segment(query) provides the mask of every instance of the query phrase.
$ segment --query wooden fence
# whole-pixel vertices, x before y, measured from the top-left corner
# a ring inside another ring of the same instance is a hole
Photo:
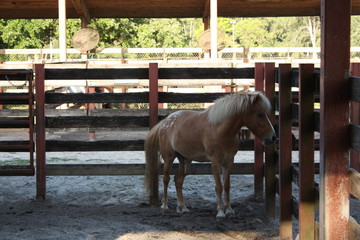
[[[320,130],[319,118],[319,111],[314,108],[314,103],[319,101],[319,71],[311,64],[303,64],[297,69],[291,68],[291,64],[281,64],[276,69],[274,63],[257,63],[254,68],[160,68],[155,64],[150,64],[149,68],[139,69],[45,69],[43,65],[36,65],[36,125],[37,196],[45,197],[47,175],[142,175],[144,171],[144,164],[46,164],[45,153],[51,151],[143,151],[143,139],[123,141],[117,140],[75,141],[45,140],[45,128],[54,128],[105,127],[112,128],[121,126],[137,128],[153,126],[159,120],[165,117],[169,112],[159,113],[158,103],[180,102],[184,103],[203,102],[210,102],[228,93],[197,93],[187,94],[158,92],[158,79],[224,79],[255,78],[256,89],[264,92],[274,105],[272,120],[279,123],[279,141],[277,146],[263,148],[259,142],[251,140],[242,140],[238,150],[255,150],[255,164],[236,163],[234,167],[234,174],[254,174],[255,195],[262,196],[265,189],[266,212],[270,216],[275,216],[276,192],[280,196],[280,232],[292,232],[292,216],[299,220],[299,231],[305,239],[313,239],[316,233],[315,214],[318,202],[319,188],[313,177],[318,173],[319,165],[314,163],[314,151],[319,149],[319,140],[314,138],[314,133]],[[45,80],[63,79],[64,81],[76,79],[149,79],[150,92],[140,93],[98,93],[84,94],[80,93],[66,94],[49,92],[45,93],[44,86]],[[149,115],[143,116],[46,116],[45,104],[75,103],[100,103],[104,102],[119,103],[150,103]],[[350,127],[352,133],[351,146],[356,152],[360,151],[360,131],[359,122],[353,122]],[[351,100],[359,103],[360,78],[351,78],[352,87]],[[192,174],[211,174],[211,166],[207,164],[192,164]],[[358,189],[359,173],[354,170],[350,174],[352,194],[356,196],[360,196]],[[292,150],[299,150],[299,164],[293,164],[291,160]],[[292,181],[299,185],[299,198],[293,196]],[[21,103],[22,100],[10,100],[1,100],[1,104]],[[292,127],[298,127],[298,139],[294,138]],[[15,142],[7,141],[2,141],[1,146],[11,146]],[[358,166],[358,158],[352,161],[352,166]],[[298,87],[299,92],[292,92],[292,87]],[[265,163],[263,159],[263,152],[265,152]],[[262,183],[265,177],[265,188]],[[278,83],[278,90],[274,87]],[[3,92],[0,96],[7,96]],[[358,227],[355,223],[350,225]]]

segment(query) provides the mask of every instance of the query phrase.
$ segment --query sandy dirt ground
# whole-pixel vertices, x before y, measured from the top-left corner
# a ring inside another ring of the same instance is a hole
[[[47,176],[47,191],[45,200],[36,199],[36,177],[0,177],[0,240],[7,240],[118,240],[181,240],[187,240],[212,239],[217,240],[238,239],[243,240],[278,239],[279,233],[278,215],[274,218],[267,218],[265,212],[265,202],[261,199],[253,199],[253,175],[233,175],[231,180],[232,186],[231,192],[232,206],[236,213],[235,218],[227,218],[221,221],[216,220],[216,202],[213,179],[211,175],[187,176],[184,185],[184,194],[187,206],[191,212],[181,215],[176,213],[176,198],[174,182],[170,181],[169,196],[170,211],[165,213],[160,210],[160,205],[152,206],[148,204],[148,198],[143,191],[143,176],[79,176],[75,177],[65,176]],[[117,163],[121,162],[132,163],[144,163],[144,152],[71,152],[67,153],[47,153],[47,163]],[[1,161],[26,159],[26,153],[1,153]],[[253,162],[253,152],[239,152],[235,157],[235,162]],[[360,202],[352,200],[351,209],[351,214],[359,222],[360,214]],[[294,239],[297,233],[297,223],[294,219]],[[160,181],[160,195],[162,195],[162,185]],[[65,138],[59,135],[52,137]],[[297,156],[292,156],[296,160]]]
[[[268,219],[265,215],[264,201],[253,199],[253,176],[245,175],[233,175],[232,180],[232,206],[236,213],[235,218],[227,218],[221,221],[216,220],[216,202],[213,179],[210,174],[200,176],[187,176],[184,185],[184,193],[187,206],[191,212],[182,215],[176,214],[176,196],[174,182],[170,181],[169,194],[169,211],[165,213],[160,210],[160,205],[156,206],[149,205],[147,196],[143,193],[143,176],[77,176],[47,177],[47,193],[45,200],[36,200],[36,177],[0,177],[0,239],[5,240],[21,239],[25,240],[76,239],[93,240],[97,239],[106,240],[170,239],[174,240],[211,239],[278,239],[278,218]],[[88,152],[84,153],[47,153],[48,164],[66,160],[69,164],[81,161],[98,162],[102,160],[108,162],[116,162],[120,159],[136,163],[144,161],[144,156],[142,152],[106,152],[98,154]],[[2,159],[20,159],[26,157],[26,153],[3,153]],[[162,185],[160,181],[160,195],[162,192]],[[251,152],[245,156],[252,156]]]

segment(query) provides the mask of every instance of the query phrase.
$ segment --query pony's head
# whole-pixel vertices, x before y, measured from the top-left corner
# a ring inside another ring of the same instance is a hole
[[[271,110],[271,105],[268,99],[260,92],[240,92],[242,93],[233,94],[216,100],[214,105],[210,107],[209,112],[208,119],[210,123],[215,124],[219,123],[228,118],[234,116],[239,116],[242,120],[243,124],[247,127],[260,139],[262,139],[263,144],[266,145],[272,144],[276,139],[276,134],[272,125],[268,117]]]
[[[271,105],[268,99],[260,92],[254,92],[249,94],[250,99],[249,103],[252,106],[248,108],[248,112],[244,116],[244,123],[254,134],[256,136],[262,140],[263,145],[269,145],[275,142],[277,138],[277,136],[273,126],[268,117],[271,110]]]

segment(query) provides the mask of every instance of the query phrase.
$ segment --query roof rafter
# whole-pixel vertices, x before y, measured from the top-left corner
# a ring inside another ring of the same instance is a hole
[[[72,3],[76,11],[80,16],[80,17],[88,23],[90,23],[91,20],[89,12],[87,7],[86,4],[85,0],[72,0]]]
[[[206,0],[205,3],[203,14],[203,18],[206,19],[204,18],[209,18],[210,16],[210,0]]]

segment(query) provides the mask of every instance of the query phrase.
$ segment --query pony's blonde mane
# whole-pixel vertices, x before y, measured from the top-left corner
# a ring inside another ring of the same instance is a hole
[[[226,119],[235,115],[239,115],[246,114],[253,108],[257,108],[259,111],[263,111],[267,113],[271,110],[271,105],[268,99],[260,92],[242,92],[233,94],[217,99],[212,106],[209,107],[208,119],[211,124],[216,124],[221,122]]]

